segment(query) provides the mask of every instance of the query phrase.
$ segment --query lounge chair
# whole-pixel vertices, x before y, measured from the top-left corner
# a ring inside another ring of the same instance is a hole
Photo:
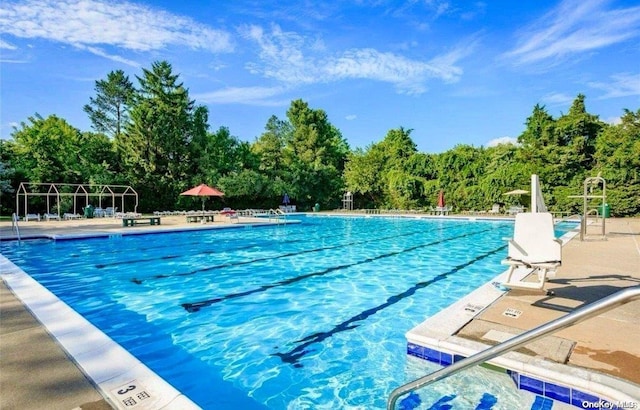
[[[44,215],[45,220],[49,221],[56,220],[60,221],[60,217],[58,214],[46,213]]]
[[[515,218],[514,237],[508,241],[508,257],[501,262],[509,266],[506,282],[500,284],[507,288],[540,290],[548,294],[552,293],[544,289],[545,282],[548,274],[555,274],[556,269],[561,265],[562,253],[562,242],[555,237],[553,219],[551,213],[518,213]],[[518,268],[530,269],[532,273],[538,273],[538,282],[527,282],[523,280],[512,280],[512,276]]]
[[[498,204],[494,204],[491,210],[487,211],[487,213],[492,214],[499,214],[500,212],[500,205]]]
[[[29,214],[25,215],[24,218],[23,218],[25,222],[32,220],[40,221],[40,215],[38,214]]]
[[[507,213],[510,215],[517,215],[517,214],[525,212],[525,208],[521,206],[512,206],[508,209]]]

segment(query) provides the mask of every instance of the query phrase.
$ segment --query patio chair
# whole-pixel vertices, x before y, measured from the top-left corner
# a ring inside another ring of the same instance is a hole
[[[504,287],[512,289],[520,289],[539,290],[551,295],[551,292],[544,289],[545,283],[548,275],[554,275],[557,268],[561,265],[562,253],[562,242],[555,237],[553,219],[551,213],[518,213],[515,218],[514,237],[508,241],[508,257],[501,262],[509,267],[506,282],[502,283]],[[537,272],[538,282],[529,282],[522,280],[512,280],[513,275],[518,268],[529,269],[531,274]]]
[[[507,212],[510,215],[517,215],[517,214],[525,212],[525,208],[523,206],[513,205],[514,206],[510,206]]]
[[[487,213],[492,214],[499,214],[500,212],[500,205],[498,204],[494,204],[491,210],[487,211]]]

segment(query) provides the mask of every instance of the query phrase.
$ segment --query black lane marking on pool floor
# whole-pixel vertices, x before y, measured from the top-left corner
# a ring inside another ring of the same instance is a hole
[[[321,271],[313,272],[265,285],[256,288],[241,292],[228,294],[223,296],[202,301],[182,303],[182,307],[190,313],[196,312],[205,307],[231,299],[242,297],[257,293],[262,292],[275,287],[284,286],[312,277],[321,276],[337,270],[344,269],[363,264],[398,255],[407,252],[449,241],[465,237],[483,233],[489,230],[485,230],[463,234],[430,242],[425,244],[416,245],[405,249],[367,258],[357,262],[332,267]]]
[[[303,367],[299,360],[311,351],[307,349],[311,344],[319,343],[327,339],[340,332],[354,329],[359,326],[358,322],[362,321],[382,310],[397,303],[406,298],[411,296],[421,289],[445,279],[449,276],[477,262],[505,249],[508,246],[504,245],[493,250],[478,256],[462,264],[456,266],[448,272],[441,273],[429,280],[417,283],[403,292],[390,297],[382,304],[364,311],[337,325],[332,329],[326,332],[317,332],[292,343],[299,345],[293,349],[284,353],[273,353],[273,355],[280,357],[283,362],[293,364],[294,367]]]
[[[183,253],[179,255],[175,255],[160,256],[153,258],[128,260],[94,265],[98,269],[122,265],[148,262],[152,262],[158,260],[171,259],[181,257],[187,257],[191,255]],[[265,239],[261,239],[260,241],[254,241],[253,244],[245,244],[244,246],[227,249],[227,251],[233,251],[249,249],[255,246],[258,246],[269,241]],[[159,245],[151,247],[143,247],[138,250],[141,251],[156,250],[166,248],[174,248],[177,246],[173,243],[165,245]],[[191,241],[180,245],[182,250],[190,248],[190,245],[201,245],[202,241]],[[306,238],[300,239],[291,239],[290,235],[287,239],[287,243],[293,243],[306,241]],[[212,254],[220,251],[199,251],[198,254]],[[317,238],[321,240],[332,237],[335,235],[328,235]],[[121,253],[130,253],[129,249],[123,249]],[[241,239],[234,239],[234,241],[241,241]],[[300,233],[298,236],[302,236],[304,233]],[[115,252],[111,252],[112,255]]]
[[[396,234],[390,236],[359,241],[355,241],[323,247],[309,249],[272,256],[267,256],[259,258],[210,266],[192,271],[172,274],[163,274],[151,276],[144,279],[132,278],[131,281],[137,284],[141,284],[146,281],[152,280],[163,279],[173,277],[189,276],[199,273],[225,268],[250,264],[263,261],[279,259],[288,257],[334,249],[335,249],[347,246],[357,245],[379,241],[385,241],[405,236],[409,236],[424,233],[424,229],[416,231],[410,232],[398,235]]]
[[[190,255],[181,254],[179,255],[168,255],[155,257],[151,258],[122,261],[115,262],[95,265],[96,269],[102,269],[108,267],[141,263],[158,261],[159,260],[165,260],[178,258],[192,256]],[[237,247],[230,248],[226,250],[232,252],[244,250],[253,248],[261,244],[255,243],[249,243],[249,244]],[[203,254],[211,254],[220,253],[220,250],[201,250],[203,251],[198,251],[198,255]],[[290,243],[302,242],[305,240],[293,240],[287,242]]]

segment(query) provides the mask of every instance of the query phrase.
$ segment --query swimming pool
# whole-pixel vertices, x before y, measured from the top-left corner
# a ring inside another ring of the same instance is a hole
[[[301,225],[124,236],[83,240],[34,241],[0,244],[2,253],[203,408],[328,408],[383,408],[390,390],[437,367],[406,357],[406,331],[501,272],[500,260],[506,255],[503,237],[512,235],[513,223],[502,221],[457,221],[440,219],[303,217]],[[470,403],[480,403],[485,393],[497,399],[496,408],[519,407],[527,398],[496,380],[501,374],[478,369],[445,386],[421,395],[423,404],[434,403],[443,398],[444,391],[453,388]]]

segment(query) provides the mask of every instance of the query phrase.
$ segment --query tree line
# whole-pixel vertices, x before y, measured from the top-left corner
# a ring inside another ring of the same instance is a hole
[[[355,208],[422,209],[435,205],[438,191],[444,190],[448,203],[456,210],[487,210],[495,203],[506,204],[517,199],[505,197],[502,193],[517,188],[528,188],[531,173],[539,174],[545,200],[550,210],[577,212],[582,202],[569,196],[582,193],[583,179],[600,174],[607,182],[607,200],[614,216],[640,215],[640,111],[624,110],[619,124],[608,124],[586,111],[584,94],[578,95],[567,113],[555,119],[542,105],[535,105],[516,144],[502,144],[491,147],[460,145],[442,153],[432,154],[419,152],[411,137],[412,129],[391,129],[380,141],[363,148],[351,149],[340,131],[330,122],[325,110],[312,108],[302,99],[292,101],[284,119],[273,116],[266,123],[264,132],[252,142],[239,141],[226,126],[210,131],[208,109],[190,98],[188,90],[168,62],[159,60],[136,77],[136,85],[120,70],[110,72],[105,79],[95,81],[95,94],[85,106],[93,131],[81,131],[55,115],[44,118],[36,114],[15,127],[10,140],[0,141],[0,168],[1,212],[5,215],[15,211],[15,190],[20,182],[84,183],[130,185],[140,194],[139,211],[196,208],[193,199],[179,196],[180,192],[200,183],[216,186],[225,192],[224,200],[211,200],[208,207],[269,208],[278,206],[285,191],[300,210],[309,210],[316,202],[324,209],[340,208],[343,192],[353,192]],[[45,206],[35,198],[33,207]],[[68,201],[60,207],[71,207]]]

